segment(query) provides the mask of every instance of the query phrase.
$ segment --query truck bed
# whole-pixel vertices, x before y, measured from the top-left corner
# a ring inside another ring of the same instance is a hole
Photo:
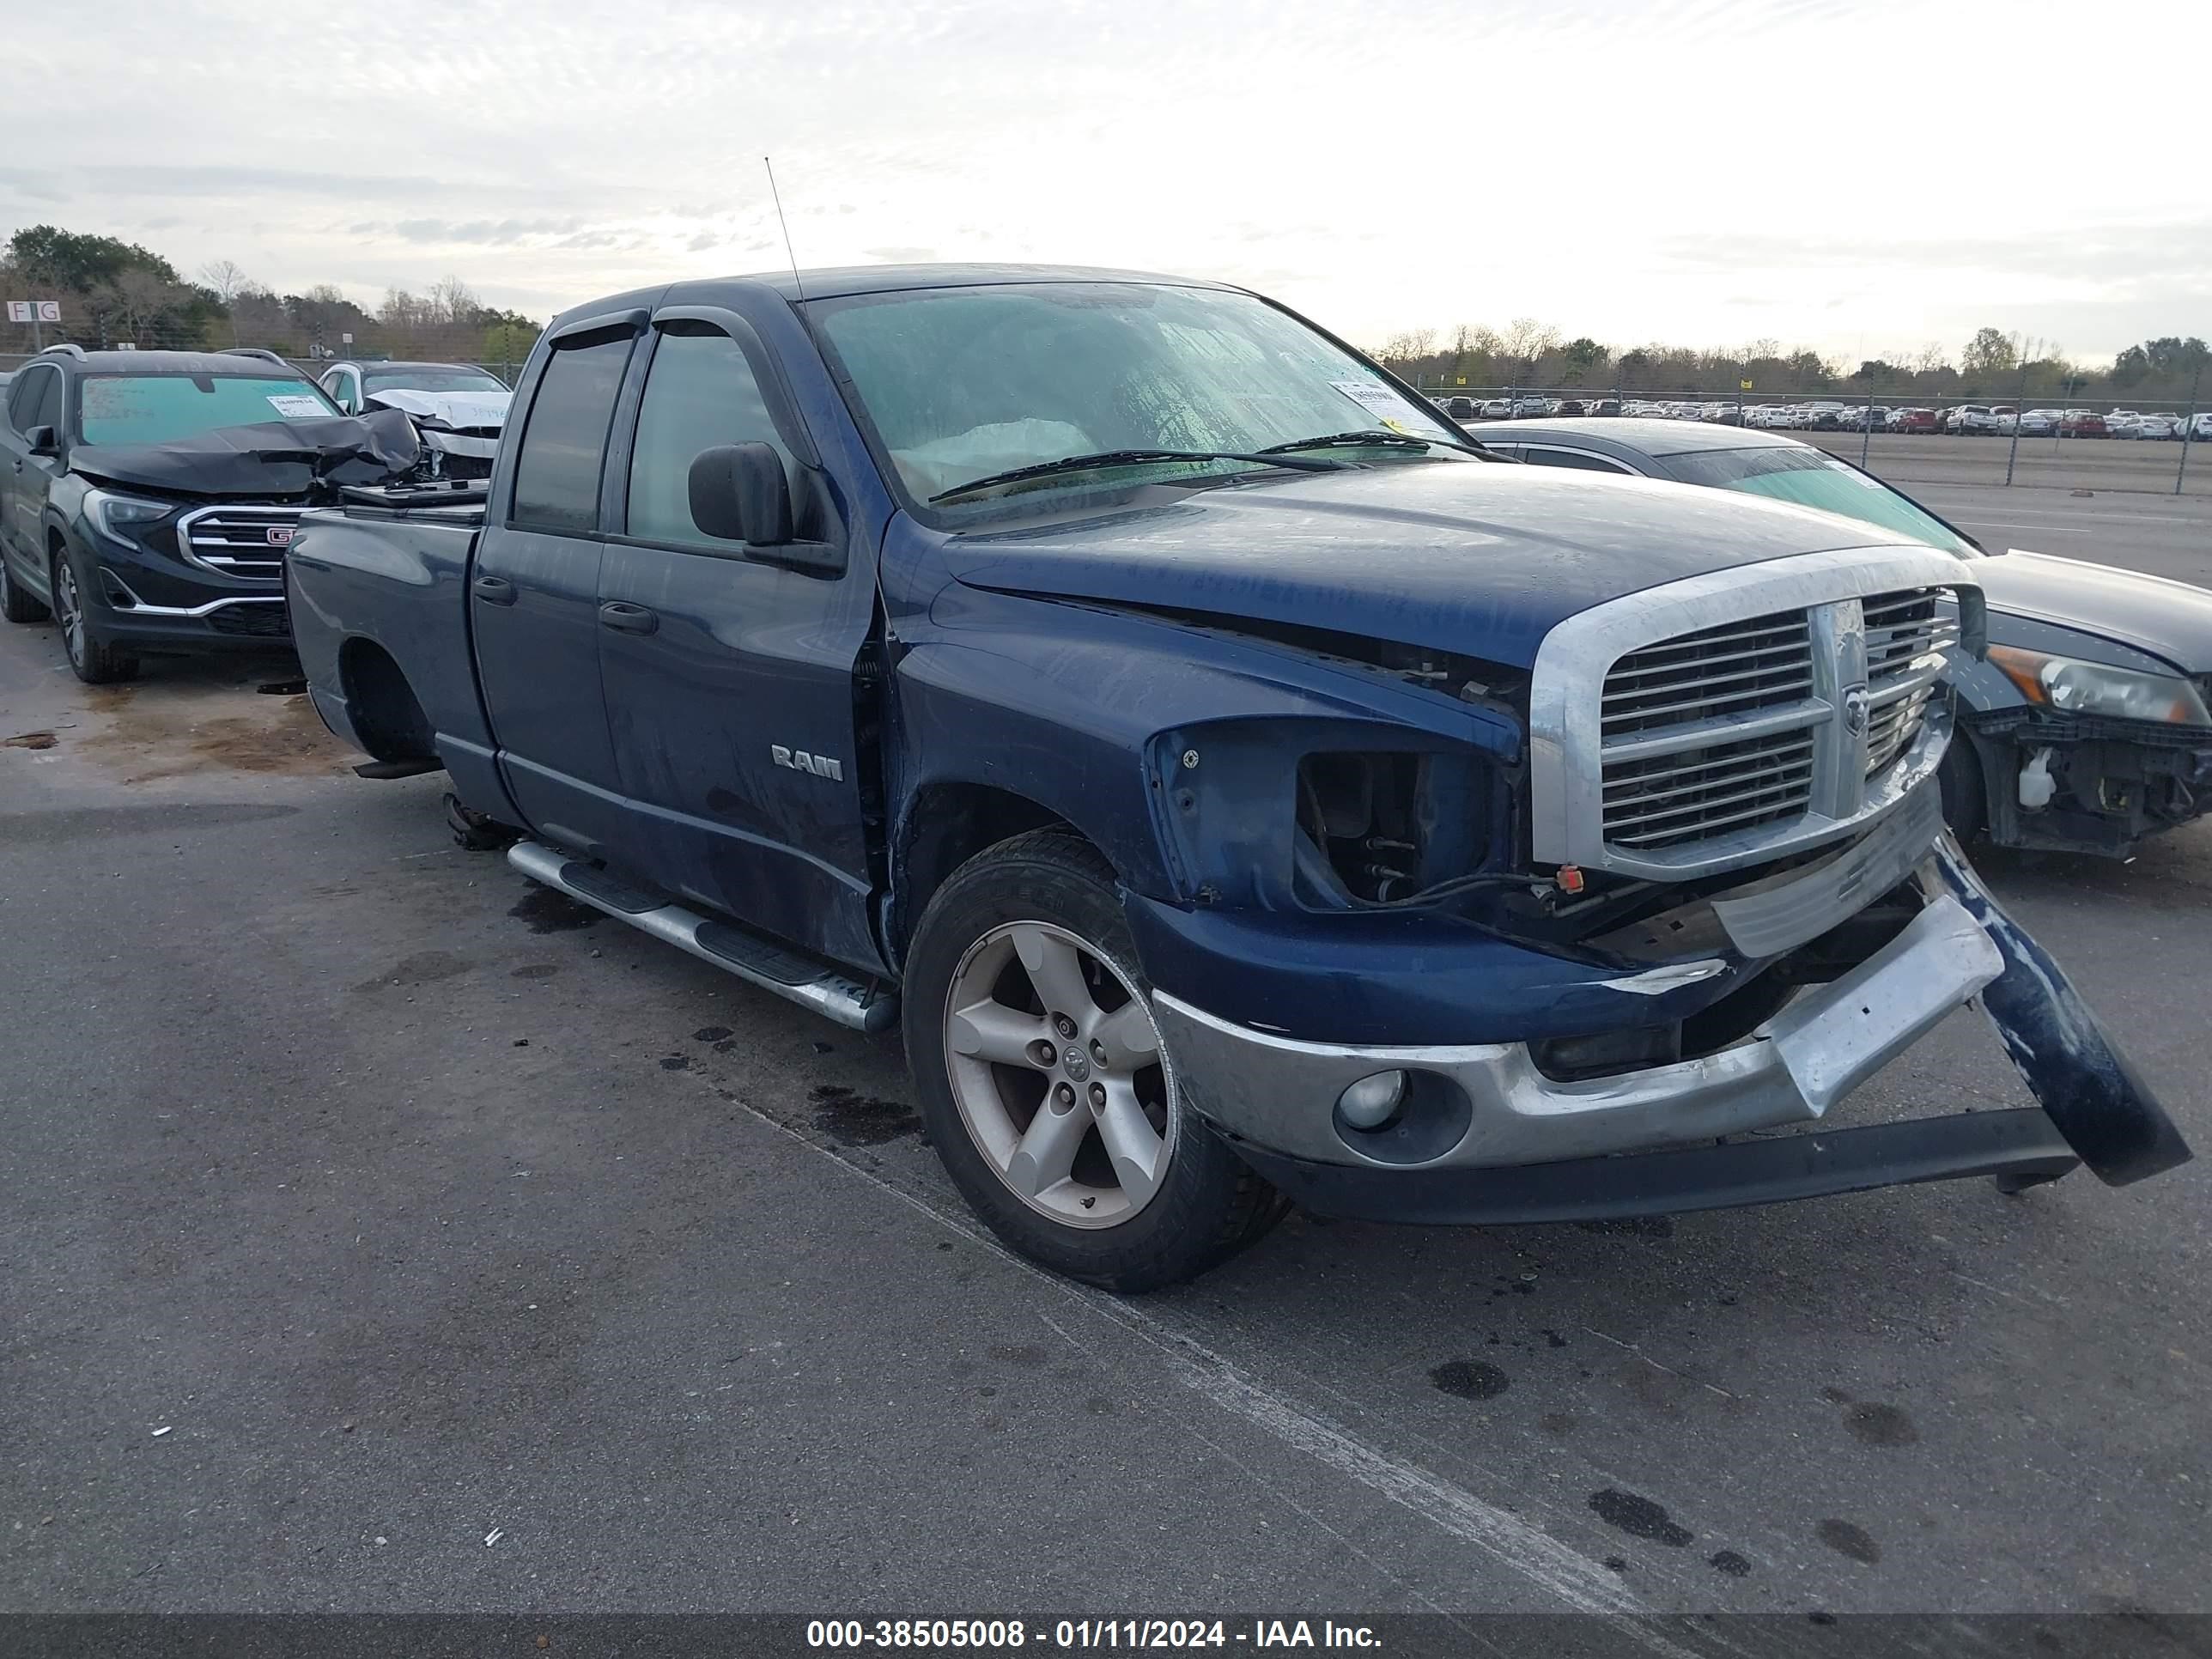
[[[421,757],[392,750],[428,747],[451,770],[489,766],[492,741],[474,679],[465,586],[470,559],[483,516],[483,491],[349,490],[345,505],[306,514],[289,552],[287,585],[295,642],[311,695],[328,723],[380,761]],[[413,732],[412,744],[393,736]],[[410,720],[409,701],[420,715]]]

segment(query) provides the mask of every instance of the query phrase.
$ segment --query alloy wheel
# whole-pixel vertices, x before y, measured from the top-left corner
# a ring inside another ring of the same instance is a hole
[[[75,572],[66,556],[58,556],[55,562],[55,576],[53,584],[55,619],[60,626],[69,661],[81,669],[85,662],[85,621]]]
[[[1178,1115],[1173,1075],[1148,1003],[1127,977],[1095,946],[1064,928],[1036,921],[994,927],[970,946],[952,977],[945,1002],[945,1057],[954,1100],[973,1141],[1001,1181],[1030,1207],[1063,1224],[1085,1229],[1109,1228],[1130,1220],[1158,1194],[1175,1150]]]

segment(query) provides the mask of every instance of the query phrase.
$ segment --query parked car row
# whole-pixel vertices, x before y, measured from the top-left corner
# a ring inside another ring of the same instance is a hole
[[[1960,404],[1942,409],[1822,400],[1782,404],[1709,400],[1658,400],[1633,398],[1551,397],[1531,393],[1480,400],[1464,395],[1431,398],[1434,406],[1459,422],[1606,416],[1698,422],[1774,430],[1878,431],[1911,434],[2011,435],[2017,425],[2019,435],[2203,441],[2212,441],[2212,411],[2189,416],[2124,410],[2039,409],[2021,411],[2008,404]]]

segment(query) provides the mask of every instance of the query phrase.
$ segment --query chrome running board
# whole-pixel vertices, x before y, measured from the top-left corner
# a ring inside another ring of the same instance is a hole
[[[727,921],[714,920],[630,887],[599,869],[526,838],[507,849],[508,863],[525,876],[853,1030],[874,1035],[891,1029],[899,1017],[897,996]]]

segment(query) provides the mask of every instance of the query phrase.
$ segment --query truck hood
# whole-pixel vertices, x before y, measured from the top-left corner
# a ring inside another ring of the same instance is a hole
[[[270,499],[306,495],[318,479],[344,484],[381,484],[411,469],[420,459],[420,445],[407,417],[396,412],[373,412],[362,417],[333,416],[252,423],[216,428],[188,438],[157,444],[77,447],[69,453],[70,470],[95,480],[179,495]]]
[[[2107,638],[2151,653],[2192,675],[2212,672],[2212,592],[2187,583],[2061,557],[2017,550],[1974,562],[1972,569],[1985,591],[1992,641],[2006,644],[2002,621],[2006,615],[2021,617]]]
[[[372,405],[398,410],[419,420],[437,422],[457,430],[484,429],[495,434],[503,428],[512,400],[511,392],[435,392],[389,388],[368,394],[366,401]]]
[[[1291,482],[1215,487],[1078,522],[955,535],[945,548],[952,574],[969,586],[1260,621],[1418,646],[1526,669],[1547,631],[1570,615],[1632,592],[1715,570],[1835,548],[1889,544],[1873,526],[1819,512],[1708,489],[1505,465],[1424,463],[1315,475]],[[1983,562],[1960,563],[1969,579]]]

